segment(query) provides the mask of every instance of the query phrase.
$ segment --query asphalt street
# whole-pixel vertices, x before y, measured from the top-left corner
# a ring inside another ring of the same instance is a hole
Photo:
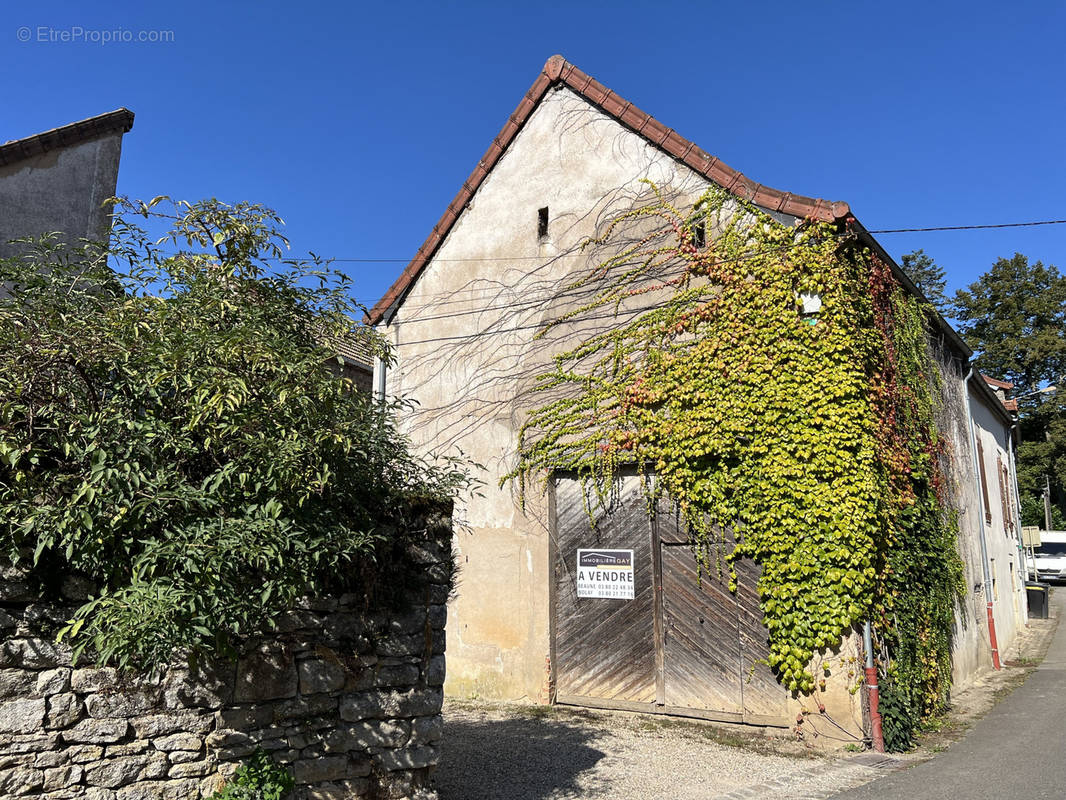
[[[1060,625],[1055,633],[1045,660],[1027,679],[1024,684],[998,703],[964,738],[933,759],[906,770],[889,774],[858,789],[834,795],[834,800],[982,800],[986,799],[1061,800],[1066,797],[1066,625]],[[1052,602],[1061,616],[1066,610],[1066,589],[1060,589],[1053,593]]]

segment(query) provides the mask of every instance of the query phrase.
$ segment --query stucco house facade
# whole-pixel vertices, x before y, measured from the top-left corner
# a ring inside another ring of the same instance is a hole
[[[515,485],[502,480],[514,469],[519,437],[536,378],[558,353],[619,322],[585,315],[545,330],[545,323],[582,308],[593,289],[574,289],[574,279],[591,265],[581,243],[597,234],[604,221],[646,196],[650,180],[683,207],[715,184],[787,224],[804,219],[850,224],[911,292],[918,292],[876,241],[855,219],[847,205],[784,192],[753,182],[649,116],[557,55],[546,65],[410,264],[368,316],[395,349],[395,365],[376,364],[376,391],[417,401],[403,422],[406,432],[423,452],[460,452],[483,467],[483,489],[457,506],[455,541],[459,573],[448,621],[448,691],[453,695],[536,702],[559,702],[672,713],[764,725],[793,725],[800,707],[760,664],[761,624],[751,576],[741,572],[734,594],[696,576],[685,539],[664,513],[645,531],[638,481],[623,480],[614,517],[634,552],[637,589],[627,609],[647,620],[656,603],[655,637],[668,643],[653,654],[646,645],[653,632],[596,643],[598,611],[576,605],[568,565],[589,523],[580,487],[564,474],[519,502]],[[943,426],[953,443],[952,491],[964,517],[960,522],[960,549],[972,572],[983,575],[976,500],[969,410],[970,349],[942,319],[933,331],[946,394]],[[974,612],[966,617],[966,634],[958,639],[958,680],[989,664],[985,580],[972,582]],[[740,643],[729,665],[704,663],[720,648],[683,648],[686,638],[709,637],[716,608],[728,607],[728,621]],[[998,623],[1002,625],[1001,647],[1019,623],[1006,543],[997,541]],[[849,731],[862,735],[864,701],[842,681],[824,695],[825,705]],[[989,436],[1008,449],[1009,434],[999,410],[981,408]],[[836,656],[845,660],[859,656],[858,634],[845,638]],[[996,401],[989,392],[973,404]]]

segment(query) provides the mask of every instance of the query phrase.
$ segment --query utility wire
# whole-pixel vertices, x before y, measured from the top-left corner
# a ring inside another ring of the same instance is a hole
[[[903,233],[949,231],[994,229],[1027,227],[1066,224],[1066,219],[1061,220],[1051,220],[1009,223],[966,225],[906,228],[873,230],[867,231],[872,234],[886,234]]]
[[[998,229],[1066,224],[1066,219],[1007,223],[922,227],[867,230],[871,234],[884,234],[953,231]],[[488,262],[534,260],[552,260],[585,257],[583,252],[569,252],[552,255],[524,255],[489,257],[433,258],[434,263],[461,262]],[[395,263],[408,264],[413,258],[321,257],[322,261],[332,263],[354,263],[379,264]],[[294,261],[307,260],[297,256],[270,256],[257,259],[263,261]],[[160,255],[179,255],[179,252],[156,250]],[[203,255],[214,255],[206,250]]]

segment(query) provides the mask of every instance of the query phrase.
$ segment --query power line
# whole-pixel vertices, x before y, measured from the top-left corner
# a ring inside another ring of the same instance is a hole
[[[873,230],[867,231],[872,234],[886,234],[903,233],[949,231],[994,229],[1028,227],[1050,225],[1066,224],[1066,219],[1060,220],[1051,220],[1009,223],[966,225],[908,228]]]
[[[1023,222],[943,226],[867,230],[871,234],[883,234],[998,229],[1066,224],[1066,219]],[[583,251],[558,253],[553,255],[522,255],[487,257],[433,258],[436,263],[492,262],[534,260],[543,260],[547,261],[565,258],[578,258],[587,257]],[[321,261],[328,263],[407,264],[412,261],[412,257],[382,257],[378,258],[366,257],[319,257]],[[295,256],[259,256],[257,260],[264,261],[303,261],[308,259]],[[189,251],[173,251],[155,250],[162,255],[182,255]],[[211,250],[196,254],[214,256]]]

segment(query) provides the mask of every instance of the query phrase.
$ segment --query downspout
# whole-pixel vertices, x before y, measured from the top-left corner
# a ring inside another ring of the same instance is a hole
[[[1024,545],[1022,533],[1022,523],[1020,515],[1021,504],[1016,469],[1016,445],[1014,435],[1015,430],[1020,437],[1020,427],[1016,421],[1010,428],[1009,449],[1010,469],[1011,491],[1014,498],[1014,520],[1016,533],[1018,540],[1018,547],[1021,557],[1023,572],[1020,576],[1020,587],[1015,587],[1016,591],[1020,589],[1024,594],[1025,583],[1029,581],[1029,558]],[[1028,621],[1028,612],[1027,603],[1022,603],[1025,621]]]
[[[373,399],[379,403],[384,403],[385,399],[386,383],[386,363],[381,357],[375,357],[373,376]]]
[[[967,420],[973,460],[976,493],[978,497],[980,510],[978,525],[982,559],[984,586],[989,637],[993,666],[996,671],[1001,669],[995,626],[991,581],[985,526],[985,522],[987,510],[984,504],[984,493],[981,488],[980,471],[973,419],[969,396],[969,383],[975,373],[971,363],[965,382],[965,397]]]
[[[878,709],[879,705],[879,697],[878,674],[874,661],[872,642],[872,626],[868,620],[864,622],[863,633],[863,644],[865,655],[865,675],[867,687],[871,722],[871,737],[873,750],[880,753],[885,753],[882,724],[882,719]]]

